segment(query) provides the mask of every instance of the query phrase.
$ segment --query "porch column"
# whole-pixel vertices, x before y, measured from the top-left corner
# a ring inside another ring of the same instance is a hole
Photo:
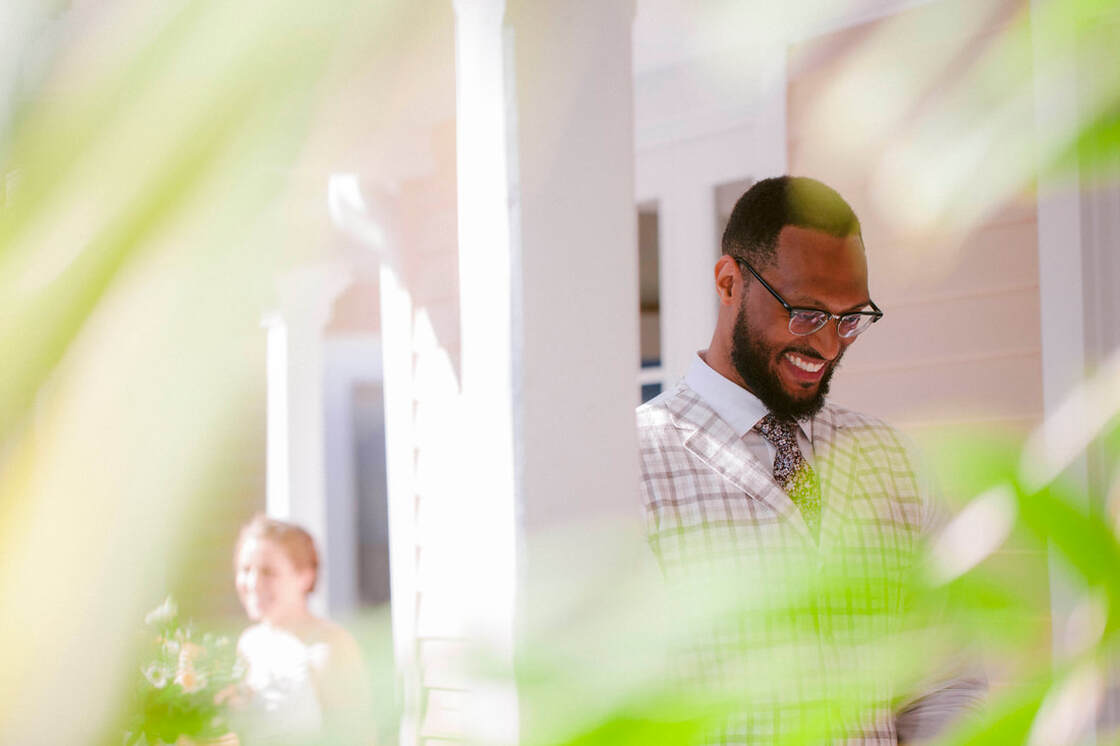
[[[528,645],[547,646],[554,631],[557,598],[570,598],[605,609],[610,597],[579,598],[606,577],[637,578],[651,556],[642,543],[635,408],[638,404],[639,330],[638,265],[631,54],[632,0],[521,0],[510,7],[508,48],[515,76],[512,141],[517,145],[510,195],[513,214],[514,310],[513,392],[515,423],[518,538],[517,637]],[[524,718],[548,703],[525,701]]]
[[[517,569],[512,361],[515,355],[512,331],[511,218],[507,157],[513,152],[507,128],[510,95],[504,48],[504,0],[455,0],[456,33],[456,135],[461,365],[461,423],[457,463],[460,510],[454,511],[459,530],[448,534],[458,546],[455,571],[463,630],[471,644],[484,646],[505,675],[490,682],[468,681],[461,721],[464,737],[481,743],[514,744],[518,739],[518,709],[512,669],[515,585]]]
[[[509,664],[528,589],[534,585],[533,538],[551,529],[584,523],[639,515],[634,408],[637,402],[638,303],[631,66],[632,0],[536,0],[508,5],[502,0],[456,0],[457,143],[462,402],[463,427],[460,437],[461,499],[469,504],[457,533],[469,546],[460,563],[473,582],[464,598],[464,630]],[[473,687],[464,702],[464,734],[488,743],[514,743],[518,737],[518,713],[511,666],[508,686]]]
[[[635,202],[632,49],[633,0],[524,0],[511,6],[508,22],[512,32],[510,55],[515,67],[515,131],[511,134],[517,151],[511,198],[517,229],[514,234],[515,340],[514,376],[518,453],[518,498],[523,530],[528,534],[566,526],[638,517],[637,450],[634,413],[638,398],[635,374],[639,364],[637,221]]]
[[[324,459],[323,366],[322,333],[334,302],[349,280],[349,273],[339,266],[325,264],[294,269],[281,277],[277,282],[278,308],[266,316],[268,381],[266,511],[270,517],[294,522],[309,530],[323,552],[329,547]],[[328,577],[322,577],[310,600],[315,613],[326,613],[330,606]],[[324,576],[330,572],[330,563],[324,563]]]

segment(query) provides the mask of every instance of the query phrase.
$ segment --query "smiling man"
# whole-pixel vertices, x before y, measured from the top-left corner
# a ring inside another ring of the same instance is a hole
[[[869,293],[867,264],[858,218],[839,194],[816,180],[787,176],[759,181],[739,199],[730,218],[713,275],[720,310],[709,348],[698,353],[682,383],[638,409],[643,498],[650,544],[665,574],[682,588],[708,584],[713,558],[731,575],[712,587],[716,593],[747,593],[743,608],[771,608],[781,599],[809,597],[775,623],[773,613],[744,614],[716,624],[708,641],[693,645],[693,663],[684,665],[701,683],[735,687],[729,701],[740,700],[709,741],[726,744],[774,743],[789,734],[818,734],[821,741],[882,745],[916,741],[933,735],[961,710],[976,703],[984,689],[982,677],[942,677],[916,694],[905,690],[866,651],[883,650],[900,623],[908,571],[936,516],[925,483],[918,479],[908,448],[895,430],[874,418],[828,404],[829,384],[846,349],[883,316]]]

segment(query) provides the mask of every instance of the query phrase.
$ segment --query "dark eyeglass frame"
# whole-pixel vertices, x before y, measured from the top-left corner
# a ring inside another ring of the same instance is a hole
[[[837,334],[843,338],[853,338],[857,336],[883,317],[883,313],[871,299],[867,300],[872,310],[855,311],[842,314],[834,314],[822,309],[792,306],[773,288],[762,277],[745,259],[734,257],[735,261],[745,267],[774,298],[779,301],[789,314],[789,331],[793,334],[799,336],[807,336],[815,333],[825,326],[830,320],[835,319],[837,324]],[[797,313],[818,315],[820,320],[816,327],[809,331],[797,331],[793,329],[794,318]],[[843,320],[858,317],[852,332],[845,334],[842,328]],[[862,321],[862,317],[870,317],[871,321],[866,323]]]

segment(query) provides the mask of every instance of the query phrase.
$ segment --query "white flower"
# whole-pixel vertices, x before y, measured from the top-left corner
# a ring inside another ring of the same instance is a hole
[[[203,675],[197,672],[192,668],[186,668],[179,671],[175,678],[175,683],[179,685],[185,693],[191,693],[200,689],[207,685],[207,678]]]
[[[179,684],[185,692],[190,693],[206,686],[207,682],[207,677],[196,671],[194,665],[195,661],[203,654],[204,650],[201,646],[186,641],[181,647],[179,654],[177,672],[175,679],[175,683]]]
[[[155,688],[161,689],[167,685],[169,678],[169,673],[166,668],[157,663],[153,663],[141,670],[146,678]]]

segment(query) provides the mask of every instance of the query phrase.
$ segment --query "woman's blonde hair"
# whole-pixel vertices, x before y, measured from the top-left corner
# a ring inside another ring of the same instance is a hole
[[[241,528],[234,552],[235,567],[243,544],[249,538],[266,539],[273,542],[280,547],[296,570],[310,569],[312,573],[312,580],[307,592],[315,590],[318,577],[319,559],[313,538],[306,530],[295,524],[271,518],[260,512]]]

